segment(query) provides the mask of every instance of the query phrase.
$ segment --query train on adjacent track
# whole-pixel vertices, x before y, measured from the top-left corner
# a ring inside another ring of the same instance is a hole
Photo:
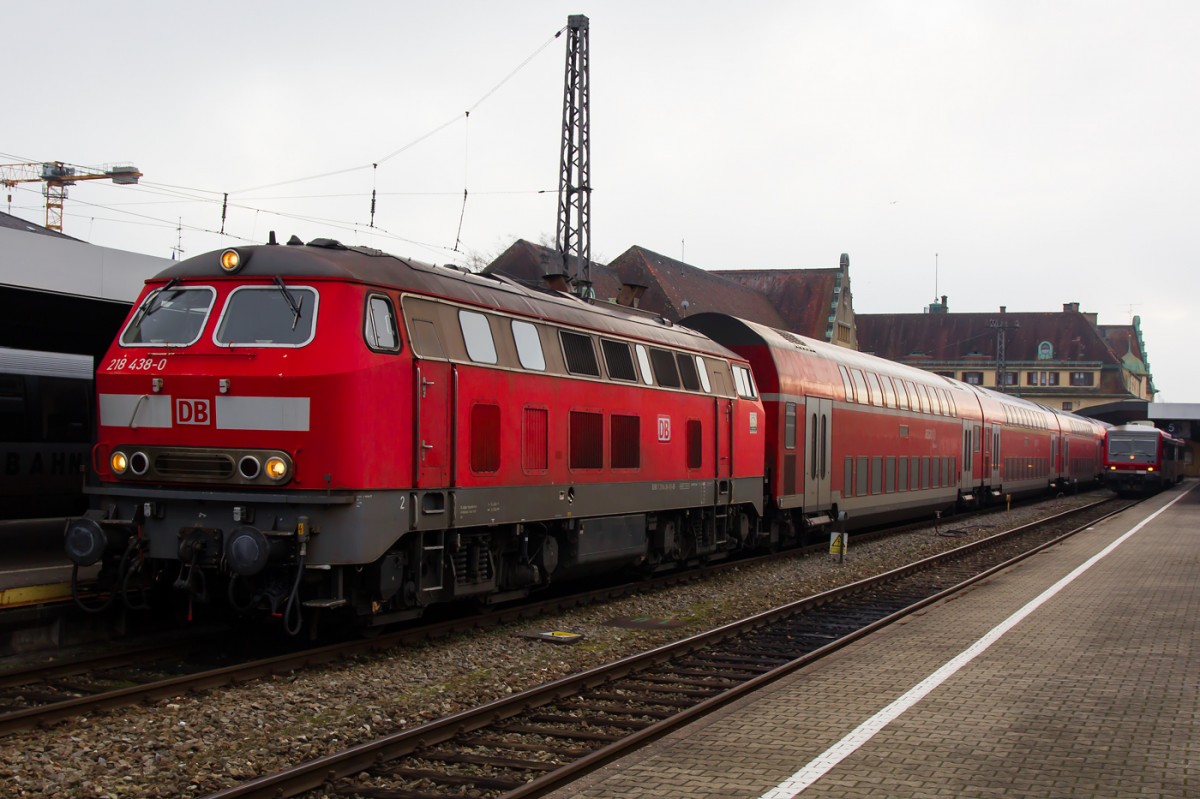
[[[1186,443],[1163,430],[1145,425],[1122,425],[1108,429],[1105,436],[1102,478],[1105,485],[1122,495],[1153,493],[1174,485],[1184,478]]]
[[[115,590],[153,597],[174,592],[190,606],[203,599],[245,614],[279,617],[288,632],[299,632],[306,618],[339,612],[367,626],[416,617],[435,604],[466,599],[497,603],[601,570],[655,570],[813,539],[840,524],[854,527],[1095,481],[1101,469],[1102,425],[1023,400],[716,312],[699,314],[677,324],[645,311],[443,266],[430,265],[323,238],[304,244],[239,247],[184,260],[151,279],[96,373],[98,432],[92,458],[94,509],[67,525],[67,554],[78,566],[103,563],[102,578]]]
[[[80,514],[89,506],[82,490],[92,437],[93,393],[93,360],[90,356],[0,347],[0,475],[0,521],[24,520],[45,517],[66,517]]]

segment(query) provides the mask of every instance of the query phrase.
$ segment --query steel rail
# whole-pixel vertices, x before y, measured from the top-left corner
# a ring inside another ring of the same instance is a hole
[[[1009,530],[871,577],[775,608],[703,633],[542,685],[504,698],[303,763],[208,794],[204,799],[282,799],[320,788],[390,760],[396,759],[575,695],[720,642],[933,567],[945,561],[966,557],[1042,526],[1086,512],[1113,500],[1106,499]],[[624,754],[732,701],[796,671],[905,616],[941,600],[1100,521],[1094,517],[1081,526],[918,601],[770,671],[763,673],[579,758],[502,795],[506,799],[521,799],[543,795]],[[1107,518],[1129,507],[1128,503],[1100,518]]]

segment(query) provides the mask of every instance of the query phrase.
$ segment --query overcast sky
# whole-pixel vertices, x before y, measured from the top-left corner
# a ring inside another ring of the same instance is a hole
[[[849,252],[854,304],[859,313],[918,312],[939,294],[948,295],[951,312],[1056,311],[1073,301],[1111,325],[1139,316],[1161,402],[1200,402],[1197,336],[1200,102],[1200,2],[1163,0],[824,2],[679,2],[308,2],[96,2],[63,0],[53,3],[4,3],[5,114],[0,133],[0,163],[58,160],[91,167],[132,162],[146,175],[136,188],[89,180],[69,189],[63,232],[96,244],[168,257],[177,245],[187,257],[242,241],[325,236],[439,263],[491,259],[515,239],[554,240],[566,37],[552,39],[573,12],[591,18],[592,258],[605,263],[635,244],[706,269],[834,267]],[[25,184],[0,209],[40,223],[45,217],[39,184]],[[369,228],[371,190],[378,191],[374,231]],[[221,237],[222,194],[230,200]]]

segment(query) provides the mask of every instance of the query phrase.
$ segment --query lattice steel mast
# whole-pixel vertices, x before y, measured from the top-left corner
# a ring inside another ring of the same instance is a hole
[[[562,274],[566,275],[575,294],[588,299],[594,297],[590,276],[590,162],[588,42],[589,20],[585,15],[570,15],[568,19],[568,36],[566,58],[556,248],[562,259]],[[574,267],[571,260],[573,254],[575,258]]]

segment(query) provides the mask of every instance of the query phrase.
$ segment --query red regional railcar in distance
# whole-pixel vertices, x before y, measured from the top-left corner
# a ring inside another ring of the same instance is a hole
[[[1186,443],[1161,429],[1145,425],[1120,425],[1108,430],[1104,441],[1103,482],[1119,494],[1130,495],[1153,493],[1174,485],[1184,478]]]

